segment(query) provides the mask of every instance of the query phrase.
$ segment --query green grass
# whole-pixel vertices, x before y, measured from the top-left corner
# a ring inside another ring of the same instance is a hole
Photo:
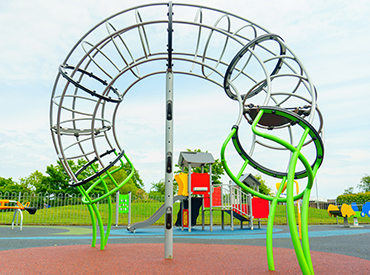
[[[91,218],[86,205],[72,205],[70,206],[60,206],[38,209],[35,215],[30,215],[27,211],[23,211],[24,220],[23,225],[91,225]],[[132,210],[131,223],[142,221],[150,217],[163,203],[153,200],[144,202],[138,201],[132,203]],[[338,220],[334,217],[329,217],[327,211],[323,209],[309,208],[309,224],[336,224]],[[276,211],[274,224],[286,224],[286,210],[284,205],[278,205]],[[13,217],[14,211],[1,210],[0,215],[0,224],[11,224]],[[103,219],[105,225],[108,221],[108,204],[104,203],[99,203],[99,211]],[[213,223],[217,225],[221,224],[221,211],[214,210],[213,213]],[[119,214],[119,225],[127,225],[128,219],[128,214]],[[180,203],[174,203],[174,222],[176,222],[178,212],[180,207]],[[359,224],[366,223],[370,223],[370,218],[366,216],[365,218],[358,218]],[[210,222],[209,211],[205,211],[205,224],[209,225]],[[164,215],[154,224],[157,225],[164,225]],[[224,214],[225,224],[230,224],[230,215]],[[112,219],[114,225],[115,223],[115,204],[113,204],[113,208]],[[201,212],[197,220],[197,224],[201,224]],[[261,224],[267,224],[267,219],[261,219]],[[348,218],[349,224],[353,224],[353,218]],[[340,225],[343,223],[343,218],[338,217]],[[238,225],[239,221],[234,218],[234,224]],[[297,212],[296,208],[296,219],[298,224]]]

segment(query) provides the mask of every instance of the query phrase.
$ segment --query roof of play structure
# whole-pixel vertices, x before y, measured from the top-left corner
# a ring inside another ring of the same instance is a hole
[[[213,154],[201,152],[180,152],[178,163],[180,167],[186,166],[187,167],[190,163],[192,167],[199,167],[203,165],[210,164],[214,163],[215,161],[212,155]]]
[[[247,185],[248,187],[252,187],[261,185],[261,184],[252,174],[248,173],[249,174],[242,174],[241,178],[240,176],[240,181]]]

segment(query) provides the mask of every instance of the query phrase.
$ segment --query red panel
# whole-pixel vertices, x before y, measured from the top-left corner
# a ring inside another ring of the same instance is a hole
[[[220,206],[222,205],[221,196],[221,187],[215,187],[214,189],[213,187],[212,200],[212,205],[215,206]]]
[[[205,208],[209,208],[210,206],[210,197],[208,196],[204,196],[204,206]]]
[[[192,194],[203,195],[209,195],[210,176],[209,175],[208,173],[192,173],[191,176],[191,190]]]
[[[255,219],[264,218],[268,218],[269,212],[269,201],[256,197],[254,198],[252,198],[252,207],[253,215]]]
[[[212,195],[212,202],[213,202],[212,206],[220,206],[222,205],[221,196],[221,187],[215,187]],[[210,206],[210,198],[208,194],[204,196],[204,206],[205,208],[209,208]]]

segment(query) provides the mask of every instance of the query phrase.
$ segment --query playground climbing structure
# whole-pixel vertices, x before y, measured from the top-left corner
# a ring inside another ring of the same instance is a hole
[[[166,146],[164,154],[165,169],[166,197],[164,212],[165,216],[165,259],[172,259],[173,226],[173,179],[174,157],[173,152],[174,104],[174,78],[179,75],[193,77],[208,81],[226,92],[225,100],[234,100],[238,110],[237,119],[221,150],[221,160],[230,178],[245,191],[272,203],[267,236],[267,250],[269,269],[274,270],[272,251],[272,229],[275,209],[278,202],[286,201],[288,208],[288,218],[293,242],[299,263],[304,274],[313,274],[309,250],[307,226],[308,201],[314,178],[323,159],[323,119],[317,103],[317,92],[306,70],[299,59],[285,43],[281,37],[242,17],[220,10],[199,5],[170,3],[157,3],[141,5],[116,13],[97,24],[78,40],[61,64],[53,88],[50,107],[50,128],[57,156],[70,178],[70,185],[76,187],[83,195],[83,201],[89,209],[93,223],[93,247],[96,241],[96,219],[99,224],[102,250],[107,242],[111,224],[109,219],[106,233],[96,204],[102,199],[108,198],[109,209],[112,213],[111,196],[123,186],[133,175],[134,167],[125,151],[120,135],[125,129],[124,117],[130,115],[124,104],[144,80],[162,77],[166,84],[165,91],[165,142]],[[275,197],[266,196],[242,183],[240,179],[245,170],[250,167],[287,183],[287,198],[280,198],[280,189]],[[226,147],[231,141],[243,162],[240,169],[235,173],[226,160]],[[294,200],[303,198],[302,213],[302,249],[295,226]],[[299,195],[293,196],[293,180],[307,179],[306,187]],[[124,166],[126,161],[130,167],[130,171],[124,180],[117,182],[115,176]],[[70,161],[83,158],[85,164],[79,171],[75,171]],[[93,199],[90,195],[97,189],[105,191],[99,198]],[[269,167],[270,162],[265,160],[267,155],[280,167]],[[277,158],[269,156],[278,152]],[[247,151],[246,142],[250,144]]]

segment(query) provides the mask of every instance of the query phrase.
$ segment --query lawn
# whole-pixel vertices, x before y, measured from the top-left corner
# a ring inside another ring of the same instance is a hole
[[[82,204],[74,204],[76,205],[58,206],[52,206],[48,208],[44,208],[38,209],[35,215],[31,215],[26,211],[23,212],[24,218],[23,225],[91,225],[91,218],[86,206]],[[145,201],[137,200],[132,202],[131,211],[131,223],[142,221],[150,217],[163,203],[156,200],[149,200]],[[309,224],[336,224],[338,220],[334,217],[330,217],[325,209],[309,208]],[[278,205],[275,217],[275,224],[286,224],[286,209],[284,205]],[[14,212],[15,211],[1,210],[0,215],[0,224],[11,224]],[[105,224],[108,222],[108,203],[99,203],[98,207]],[[221,224],[221,211],[214,210],[213,213],[213,224]],[[127,225],[128,221],[128,214],[119,214],[119,225]],[[174,215],[174,222],[176,222],[178,212],[180,207],[180,203],[175,203],[173,211]],[[358,218],[359,223],[370,223],[370,217]],[[210,221],[209,211],[205,211],[205,224],[209,225]],[[164,225],[164,215],[154,224],[157,225]],[[115,224],[116,209],[113,203],[113,216],[112,222]],[[230,216],[225,213],[225,224],[230,224]],[[197,220],[197,224],[202,224],[201,213]],[[261,219],[261,224],[267,224],[267,219]],[[338,217],[339,223],[343,224],[343,218]],[[353,218],[349,218],[349,223],[353,225]],[[234,218],[234,224],[238,225],[239,221]],[[297,213],[296,208],[296,219],[298,224]]]

